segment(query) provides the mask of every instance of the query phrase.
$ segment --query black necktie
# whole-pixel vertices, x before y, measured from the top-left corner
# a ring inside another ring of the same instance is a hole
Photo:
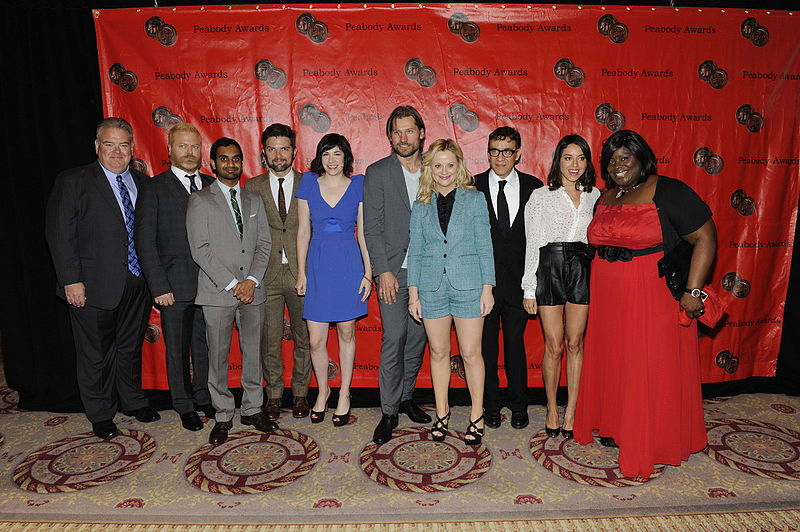
[[[278,190],[278,210],[282,223],[286,221],[287,214],[286,203],[284,192],[283,185],[285,178],[281,177],[282,178],[278,178],[279,185]]]
[[[507,183],[506,179],[499,181],[499,189],[497,199],[497,213],[498,225],[503,235],[507,234],[510,228],[510,218],[508,205],[504,191],[504,188]]]
[[[190,194],[197,191],[199,189],[196,187],[195,180],[195,174],[191,174],[193,175],[185,175],[187,176],[185,177],[189,179],[189,184]]]

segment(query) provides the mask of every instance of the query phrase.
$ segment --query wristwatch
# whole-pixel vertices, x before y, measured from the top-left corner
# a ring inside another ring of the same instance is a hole
[[[704,300],[708,297],[707,293],[698,288],[691,289],[687,288],[684,288],[684,292],[689,293],[691,296],[696,298],[700,298]]]

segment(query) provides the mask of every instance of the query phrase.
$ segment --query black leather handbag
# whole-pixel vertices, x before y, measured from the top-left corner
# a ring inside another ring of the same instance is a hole
[[[688,280],[689,272],[693,250],[693,246],[686,240],[680,239],[679,243],[665,254],[657,263],[658,267],[659,277],[664,277],[667,286],[675,300],[679,301],[685,292]]]

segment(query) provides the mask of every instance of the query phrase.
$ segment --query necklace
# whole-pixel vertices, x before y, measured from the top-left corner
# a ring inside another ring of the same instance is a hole
[[[634,185],[627,188],[619,187],[619,189],[615,196],[616,199],[622,198],[625,195],[630,191],[635,189],[639,187],[645,183],[645,181],[640,181],[640,182]]]

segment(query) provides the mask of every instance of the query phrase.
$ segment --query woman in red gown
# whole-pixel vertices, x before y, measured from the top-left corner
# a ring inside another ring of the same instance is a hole
[[[650,477],[656,464],[678,465],[707,444],[700,385],[697,333],[695,320],[687,327],[679,325],[680,313],[696,318],[703,314],[702,288],[709,274],[716,253],[716,229],[708,207],[691,188],[677,180],[657,175],[655,155],[644,139],[634,131],[624,130],[612,135],[603,145],[600,166],[610,188],[600,197],[593,221],[588,228],[588,241],[599,250],[592,266],[590,285],[591,298],[583,370],[575,420],[574,437],[581,444],[591,443],[596,433],[604,446],[619,446],[619,464],[622,474],[629,477]],[[677,302],[658,272],[658,261],[682,240],[693,246],[687,284]]]

